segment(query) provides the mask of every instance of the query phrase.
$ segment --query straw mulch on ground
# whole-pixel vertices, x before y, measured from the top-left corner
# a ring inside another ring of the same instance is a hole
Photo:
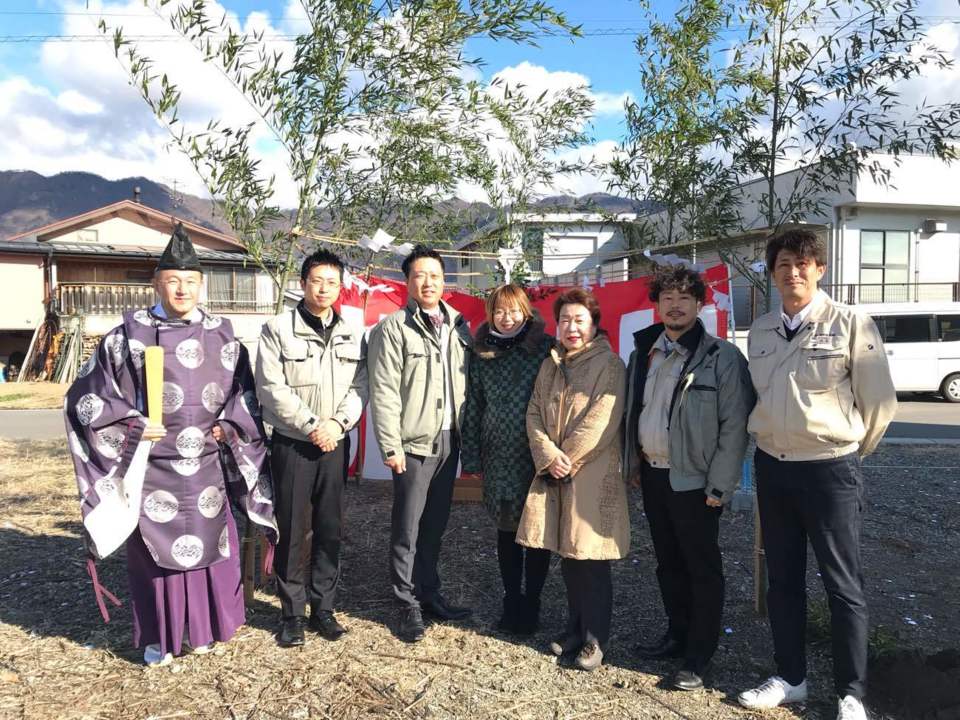
[[[762,717],[737,708],[735,692],[770,673],[772,651],[765,621],[752,613],[752,515],[725,512],[722,533],[728,583],[725,629],[707,691],[682,695],[658,687],[673,665],[635,660],[628,649],[639,638],[651,639],[663,627],[648,532],[635,506],[631,556],[614,564],[615,600],[614,636],[607,664],[591,675],[560,666],[543,650],[550,637],[560,629],[566,606],[558,571],[553,570],[545,592],[544,629],[529,641],[517,641],[492,631],[502,602],[495,555],[495,534],[480,505],[456,505],[445,538],[441,572],[449,600],[473,606],[475,618],[465,625],[431,625],[425,641],[410,647],[395,639],[390,630],[394,619],[387,569],[390,485],[372,481],[350,484],[340,611],[351,633],[333,645],[311,634],[303,650],[280,650],[273,640],[279,605],[269,588],[258,593],[245,628],[209,656],[185,656],[166,668],[146,669],[132,647],[129,605],[115,610],[109,626],[101,623],[84,570],[76,499],[68,453],[61,442],[0,442],[0,718],[566,718],[648,718],[706,720]],[[955,588],[960,528],[957,478],[941,468],[960,465],[960,448],[935,454],[923,448],[886,447],[871,459],[868,480],[872,508],[864,531],[872,626],[880,625],[887,643],[930,650],[957,644],[960,611]],[[828,643],[818,641],[810,649],[811,701],[807,705],[763,714],[762,718],[834,718]],[[99,564],[103,583],[126,601],[124,561],[121,553]],[[810,581],[816,608],[819,581],[811,568]],[[885,717],[911,718],[891,711]]]

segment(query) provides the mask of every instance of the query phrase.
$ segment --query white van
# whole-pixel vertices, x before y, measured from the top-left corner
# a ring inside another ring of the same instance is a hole
[[[869,314],[875,321],[884,343],[896,391],[939,392],[948,402],[960,402],[960,303],[948,302],[916,302],[912,303],[889,303],[856,305],[857,310]]]

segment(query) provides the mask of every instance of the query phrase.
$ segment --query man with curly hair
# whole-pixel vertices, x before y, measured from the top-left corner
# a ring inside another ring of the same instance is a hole
[[[718,644],[725,588],[721,554],[718,543],[719,517],[736,488],[748,440],[746,424],[755,399],[745,358],[733,344],[709,335],[698,317],[706,297],[706,286],[697,272],[682,265],[657,271],[648,291],[662,321],[636,333],[628,369],[627,412],[624,458],[625,476],[640,489],[657,559],[656,573],[668,622],[665,634],[653,644],[637,644],[634,652],[647,659],[679,658],[681,662],[670,684],[676,689],[693,690],[703,687],[703,677]]]

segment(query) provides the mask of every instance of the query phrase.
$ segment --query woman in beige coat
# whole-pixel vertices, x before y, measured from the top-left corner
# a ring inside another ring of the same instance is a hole
[[[553,349],[540,368],[526,414],[527,431],[537,474],[528,494],[517,535],[517,542],[528,547],[545,548],[562,556],[561,569],[567,591],[569,615],[565,633],[551,644],[551,651],[560,656],[578,653],[575,662],[581,669],[592,670],[600,665],[609,640],[612,603],[610,560],[625,557],[629,547],[629,523],[626,487],[621,475],[621,421],[624,409],[625,367],[599,326],[600,308],[592,294],[579,288],[562,293],[553,305],[560,347]]]

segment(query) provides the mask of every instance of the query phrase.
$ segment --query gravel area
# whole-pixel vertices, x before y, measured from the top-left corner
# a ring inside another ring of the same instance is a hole
[[[0,718],[388,718],[627,718],[713,720],[724,718],[835,718],[822,589],[811,556],[810,703],[760,714],[739,709],[735,693],[772,672],[772,649],[766,621],[753,612],[753,513],[724,512],[721,529],[728,584],[723,636],[705,692],[677,693],[660,687],[672,664],[638,661],[628,650],[635,641],[660,635],[664,621],[654,576],[653,551],[636,492],[631,494],[633,529],[630,557],[614,564],[615,606],[614,635],[606,665],[591,675],[560,666],[545,651],[546,642],[561,628],[565,607],[562,582],[554,565],[544,594],[543,630],[531,640],[517,641],[491,630],[500,612],[501,593],[495,555],[495,532],[479,504],[457,504],[452,512],[442,556],[444,592],[452,602],[472,605],[475,618],[463,625],[431,625],[423,642],[412,646],[396,641],[390,630],[394,617],[387,570],[390,485],[373,480],[349,485],[340,615],[352,632],[335,645],[311,635],[303,650],[282,650],[273,643],[279,605],[269,586],[257,592],[245,629],[209,656],[186,656],[167,668],[145,669],[130,643],[131,623],[122,553],[101,563],[101,580],[125,601],[108,626],[101,623],[83,567],[75,493],[66,450],[61,442],[0,442]],[[939,708],[921,707],[899,667],[937,651],[960,647],[960,597],[956,590],[960,552],[960,446],[885,445],[866,461],[867,503],[864,537],[866,580],[881,686],[872,689],[874,718],[947,718],[952,696],[946,691]],[[949,690],[960,688],[959,670]]]

